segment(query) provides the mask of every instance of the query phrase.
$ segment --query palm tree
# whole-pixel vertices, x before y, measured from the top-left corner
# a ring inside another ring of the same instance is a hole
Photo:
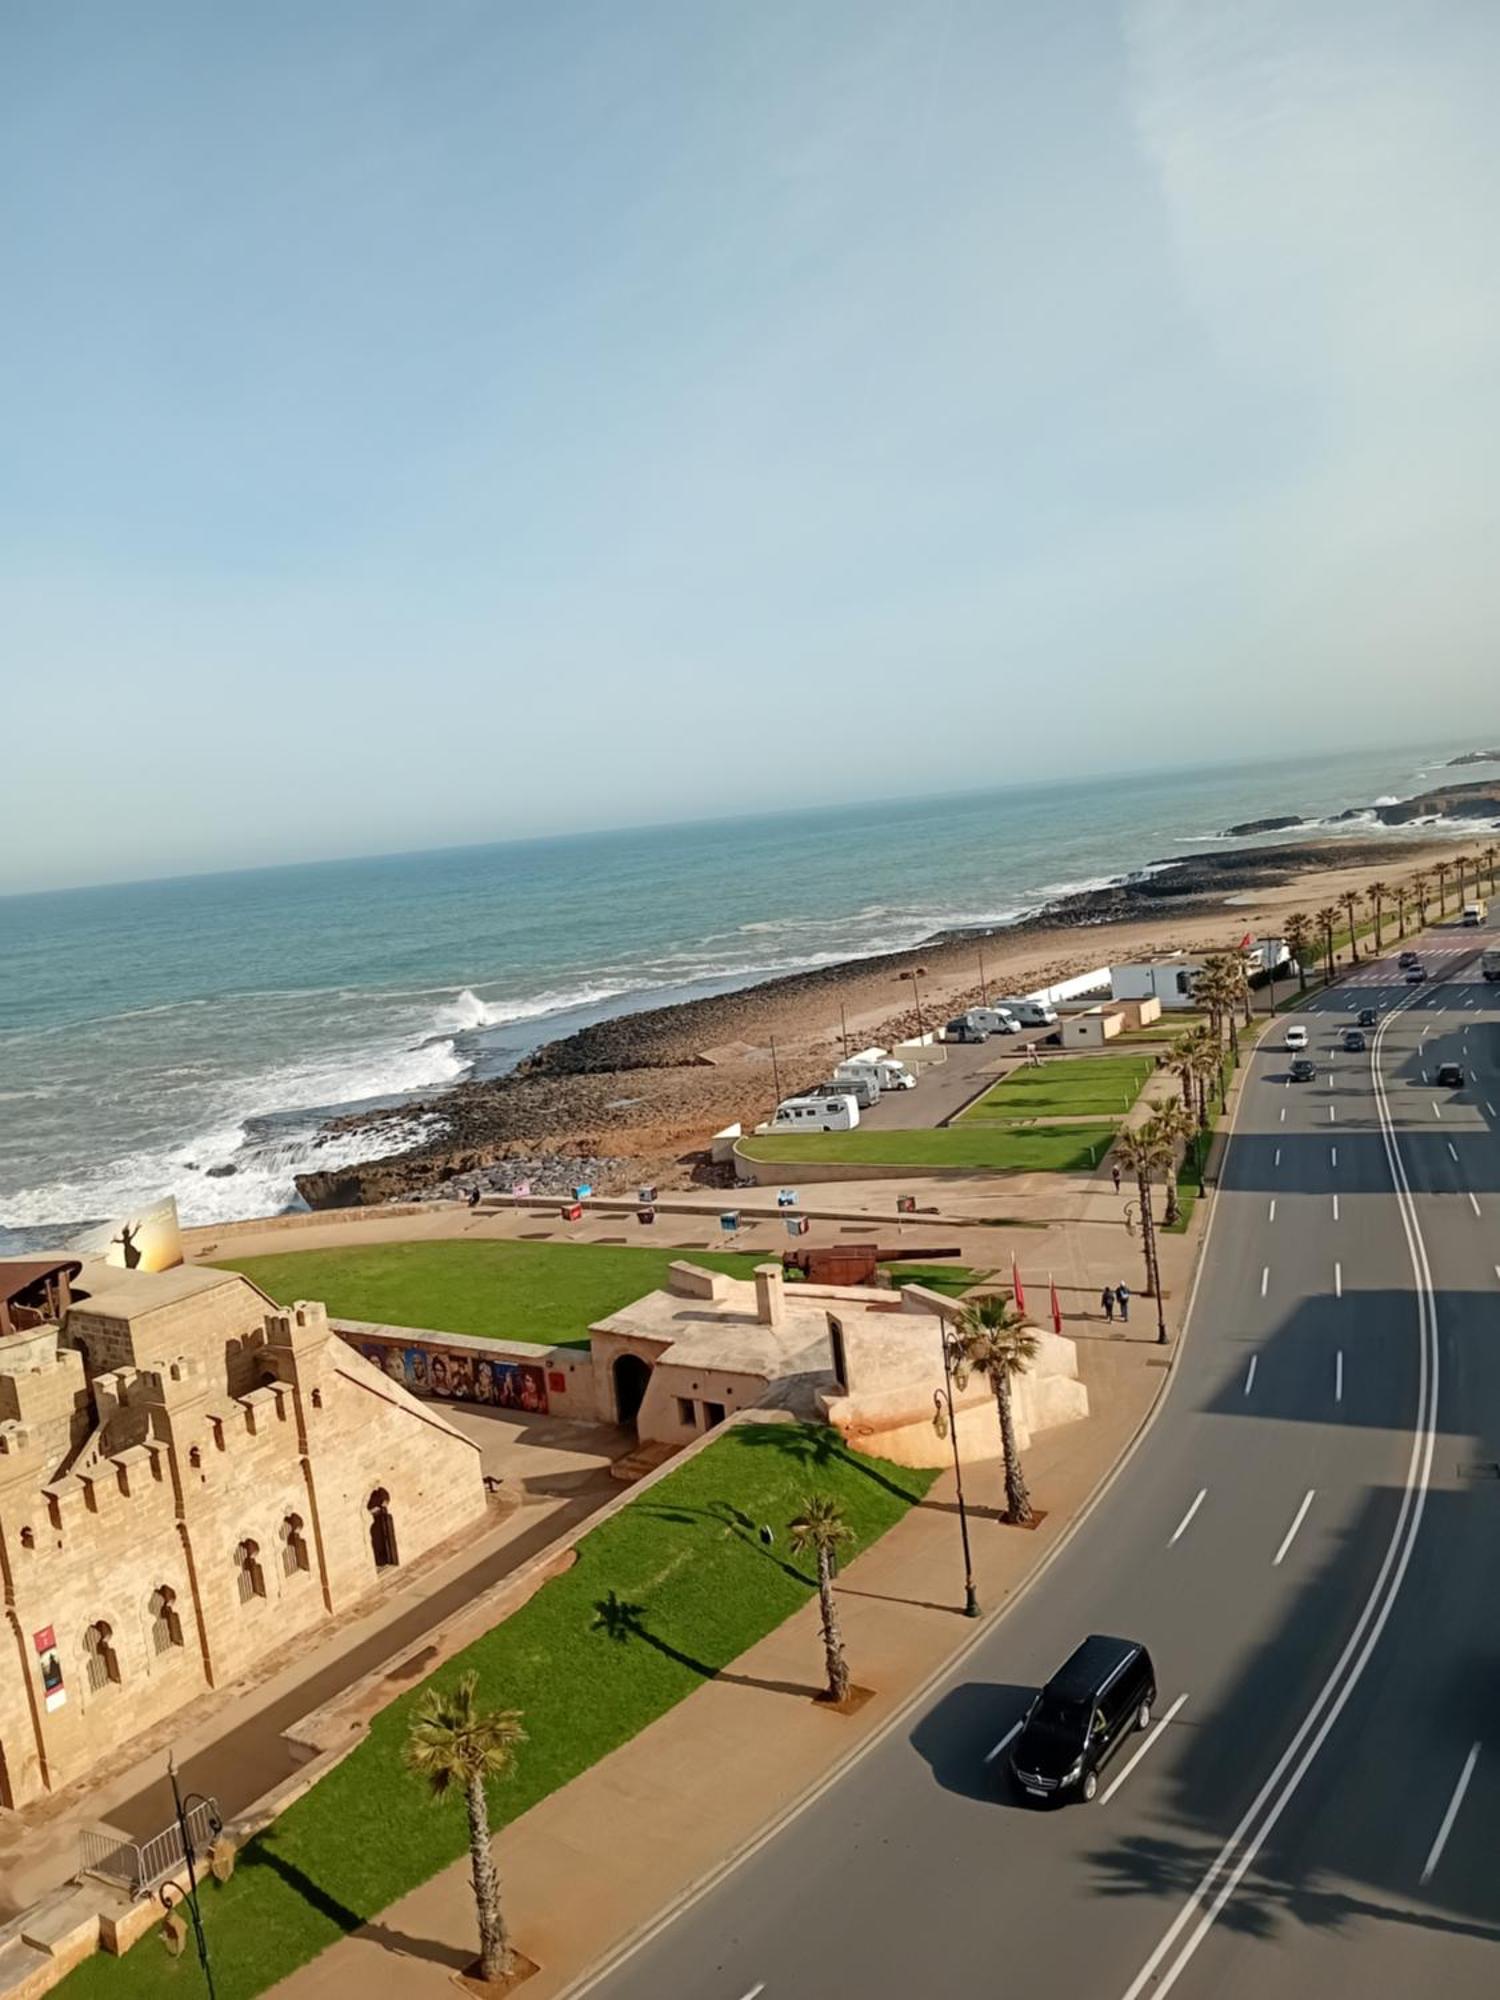
[[[1194,983],[1194,999],[1207,1010],[1215,1041],[1222,1043],[1225,1024],[1229,1027],[1231,1043],[1238,1061],[1238,1036],[1235,1014],[1238,997],[1238,972],[1228,961],[1225,953],[1213,953],[1206,957]]]
[[[1457,902],[1460,909],[1464,901],[1465,895],[1465,876],[1470,863],[1470,857],[1466,855],[1455,856],[1454,864],[1457,876]]]
[[[1432,876],[1427,870],[1421,870],[1414,873],[1411,879],[1412,892],[1418,906],[1421,925],[1426,926],[1428,906],[1432,890]]]
[[[1326,964],[1326,977],[1331,981],[1334,975],[1335,961],[1334,935],[1339,913],[1335,905],[1327,905],[1316,912],[1316,920],[1323,934]]]
[[[1146,1277],[1145,1291],[1147,1296],[1156,1296],[1158,1291],[1158,1270],[1155,1235],[1155,1223],[1151,1204],[1153,1178],[1164,1165],[1175,1162],[1175,1138],[1169,1141],[1153,1115],[1140,1126],[1121,1132],[1115,1143],[1115,1155],[1123,1170],[1134,1175],[1139,1198]]]
[[[1441,862],[1436,862],[1434,867],[1438,888],[1439,912],[1440,917],[1445,914],[1446,908],[1448,864]]]
[[[1500,856],[1500,850],[1493,843],[1486,846],[1483,852],[1483,859],[1486,867],[1489,891],[1493,894],[1495,889],[1496,861]]]
[[[1378,954],[1383,945],[1382,924],[1383,905],[1391,893],[1390,886],[1382,880],[1375,880],[1369,884],[1366,892],[1368,901],[1373,908],[1375,949]]]
[[[1307,987],[1306,958],[1313,944],[1313,925],[1306,913],[1296,912],[1286,918],[1283,928],[1286,944],[1297,961],[1300,991],[1305,994]]]
[[[1196,1032],[1193,1038],[1195,1045],[1193,1058],[1200,1132],[1206,1133],[1209,1127],[1208,1094],[1211,1087],[1217,1098],[1223,1087],[1223,1046],[1204,1028]]]
[[[996,1402],[1003,1448],[1007,1523],[1022,1526],[1031,1523],[1033,1512],[1015,1437],[1012,1386],[1014,1377],[1025,1372],[1039,1350],[1039,1340],[1012,1302],[992,1295],[967,1304],[953,1330],[956,1386],[961,1390],[972,1372],[986,1376]]]
[[[853,1538],[853,1531],[843,1518],[838,1502],[829,1495],[813,1494],[803,1499],[801,1512],[790,1525],[791,1548],[796,1555],[810,1549],[815,1553],[827,1682],[826,1699],[837,1706],[848,1700],[850,1679],[833,1590],[833,1581],[839,1547]]]
[[[1397,909],[1398,937],[1404,937],[1406,930],[1406,914],[1408,898],[1408,891],[1405,885],[1399,883],[1395,890]]]
[[[1356,932],[1357,911],[1359,899],[1357,891],[1345,891],[1339,899],[1347,913],[1348,923],[1348,932],[1351,960],[1357,962],[1360,956],[1358,948]]]
[[[1170,1045],[1169,1061],[1176,1071],[1181,1087],[1184,1107],[1190,1116],[1195,1108],[1195,1071],[1197,1031],[1191,1030],[1176,1036]]]
[[[1166,1203],[1163,1218],[1164,1227],[1171,1228],[1180,1221],[1180,1203],[1178,1181],[1180,1166],[1179,1148],[1184,1146],[1194,1136],[1195,1120],[1175,1101],[1161,1107],[1148,1122],[1159,1127],[1163,1138],[1169,1148],[1166,1177]]]
[[[467,1807],[472,1882],[480,1936],[479,1978],[489,1982],[506,1978],[513,1969],[513,1951],[500,1900],[498,1876],[491,1851],[486,1781],[504,1776],[513,1766],[515,1749],[526,1739],[518,1711],[481,1709],[476,1702],[477,1672],[469,1671],[451,1688],[429,1687],[412,1719],[402,1758],[409,1770],[426,1779],[433,1802],[441,1802],[461,1790]]]

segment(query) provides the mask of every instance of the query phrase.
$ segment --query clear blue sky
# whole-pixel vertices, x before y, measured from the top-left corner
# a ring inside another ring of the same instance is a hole
[[[1496,530],[1500,7],[1365,0],[631,0],[264,0],[238,8],[156,0],[11,0],[0,35],[0,186],[7,362],[0,399],[0,635],[7,663],[4,889],[388,849],[1192,759],[1500,728]]]

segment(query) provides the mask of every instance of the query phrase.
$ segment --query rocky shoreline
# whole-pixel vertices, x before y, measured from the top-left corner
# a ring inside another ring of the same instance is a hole
[[[467,1189],[481,1175],[487,1187],[530,1178],[537,1156],[612,1163],[595,1176],[602,1192],[629,1186],[639,1176],[679,1182],[703,1171],[704,1136],[728,1122],[766,1117],[777,1092],[814,1082],[838,1056],[840,1006],[861,1040],[892,1041],[918,1028],[908,989],[893,993],[902,973],[924,968],[929,1013],[941,1017],[980,1000],[975,948],[991,953],[990,991],[1017,989],[1051,983],[1098,963],[1109,951],[1170,950],[1174,939],[1117,937],[1082,947],[1077,932],[1192,916],[1221,921],[1225,900],[1350,862],[1346,843],[1322,842],[1170,858],[1100,889],[1069,895],[1004,928],[945,931],[912,949],[781,976],[715,996],[613,1017],[543,1046],[505,1078],[461,1083],[398,1111],[346,1116],[325,1129],[342,1134],[395,1118],[442,1121],[442,1128],[407,1151],[297,1178],[299,1193],[315,1209],[375,1204]],[[1375,867],[1413,858],[1410,843],[1360,843],[1359,863]],[[768,1054],[772,1038],[783,1038],[779,1064]]]
[[[1350,822],[1370,818],[1393,828],[1425,820],[1453,820],[1500,821],[1500,782],[1489,780],[1454,783],[1431,788],[1406,799],[1348,808],[1328,818],[1317,819],[1298,814],[1281,814],[1239,823],[1224,829],[1224,838],[1242,838],[1273,832]],[[1500,754],[1473,752],[1451,760],[1446,768],[1500,760]]]

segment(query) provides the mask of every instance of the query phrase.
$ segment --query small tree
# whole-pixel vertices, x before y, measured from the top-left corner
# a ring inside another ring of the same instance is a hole
[[[513,1950],[501,1904],[498,1877],[491,1851],[486,1782],[511,1770],[516,1749],[526,1738],[518,1711],[481,1709],[476,1702],[477,1673],[469,1671],[450,1689],[430,1688],[415,1710],[403,1754],[406,1767],[425,1781],[436,1804],[461,1791],[467,1808],[472,1883],[480,1937],[479,1975],[485,1982],[506,1978],[513,1968]]]
[[[1175,1101],[1161,1107],[1148,1122],[1159,1129],[1166,1158],[1166,1202],[1162,1224],[1170,1229],[1181,1220],[1178,1176],[1180,1165],[1179,1151],[1194,1135],[1196,1120]]]
[[[1152,1180],[1163,1168],[1176,1165],[1176,1136],[1163,1127],[1156,1114],[1139,1126],[1121,1133],[1115,1144],[1115,1154],[1122,1167],[1133,1175],[1136,1181],[1140,1209],[1147,1296],[1158,1296],[1159,1276],[1152,1198]]]
[[[1358,947],[1356,931],[1359,897],[1356,891],[1350,890],[1343,893],[1340,900],[1347,914],[1349,940],[1351,960],[1357,962],[1360,956]]]
[[[953,1330],[953,1349],[956,1357],[955,1384],[961,1390],[972,1373],[984,1374],[994,1395],[1002,1438],[1006,1500],[1006,1520],[1013,1525],[1029,1525],[1034,1515],[1016,1441],[1012,1392],[1014,1378],[1025,1371],[1039,1351],[1039,1341],[1013,1303],[993,1295],[966,1305]]]
[[[1316,920],[1322,933],[1325,953],[1327,978],[1332,981],[1335,965],[1335,953],[1334,936],[1339,914],[1336,905],[1326,905],[1316,913]]]
[[[1411,880],[1412,893],[1417,903],[1421,924],[1425,927],[1428,917],[1428,906],[1432,890],[1432,875],[1425,870],[1416,871]]]
[[[1297,962],[1300,992],[1305,993],[1307,988],[1306,958],[1313,945],[1314,934],[1311,919],[1304,913],[1298,912],[1291,915],[1285,920],[1284,929],[1285,942]]]
[[[814,1494],[803,1500],[801,1513],[790,1525],[790,1542],[795,1554],[811,1549],[815,1555],[827,1683],[827,1699],[834,1704],[842,1704],[849,1696],[850,1680],[832,1586],[838,1549],[854,1535],[831,1496]]]
[[[1403,937],[1406,933],[1406,915],[1408,900],[1408,891],[1405,885],[1398,884],[1395,891],[1397,907],[1397,919],[1398,937]]]
[[[1384,903],[1389,899],[1391,892],[1390,887],[1384,880],[1374,880],[1367,886],[1367,899],[1373,911],[1375,948],[1378,954],[1383,945],[1382,920]]]

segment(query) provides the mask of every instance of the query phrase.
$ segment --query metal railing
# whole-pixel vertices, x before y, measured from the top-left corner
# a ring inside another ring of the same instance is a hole
[[[167,1829],[143,1843],[123,1842],[113,1835],[85,1828],[80,1834],[80,1858],[83,1871],[120,1883],[136,1898],[185,1864],[181,1827],[175,1820]],[[215,1800],[201,1799],[186,1812],[188,1836],[196,1852],[212,1843],[220,1823]]]

